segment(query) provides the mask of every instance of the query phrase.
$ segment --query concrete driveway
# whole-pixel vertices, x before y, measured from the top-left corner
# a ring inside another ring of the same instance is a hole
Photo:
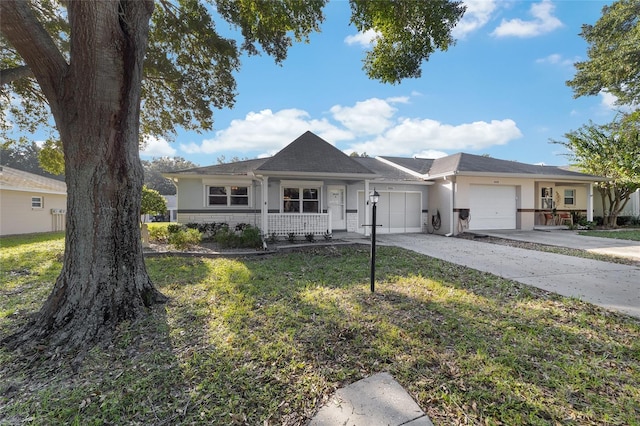
[[[569,297],[574,297],[613,310],[640,318],[640,267],[624,265],[557,254],[517,248],[473,240],[426,234],[384,234],[378,236],[377,241],[381,244],[401,247],[433,257],[487,272]],[[549,232],[535,231],[526,232],[512,231],[515,235],[499,235],[503,238],[529,238],[524,240],[549,244],[554,239],[558,239],[558,245],[566,247],[592,249],[621,249],[616,245],[621,244],[624,252],[638,255],[640,261],[640,246],[629,244],[634,242],[578,236],[568,231]]]

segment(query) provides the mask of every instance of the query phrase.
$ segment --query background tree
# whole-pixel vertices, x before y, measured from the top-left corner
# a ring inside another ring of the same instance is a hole
[[[326,0],[293,1],[289,0],[256,1],[220,0],[207,2],[196,0],[108,0],[95,2],[82,0],[4,0],[0,2],[2,44],[0,59],[3,105],[11,105],[12,120],[22,129],[31,130],[49,123],[49,109],[61,140],[68,193],[65,255],[62,271],[41,311],[19,336],[10,339],[14,343],[32,344],[44,340],[69,350],[82,347],[110,333],[118,322],[142,317],[150,306],[166,299],[149,280],[143,260],[139,223],[143,172],[138,149],[141,134],[170,137],[177,125],[187,129],[212,128],[214,108],[232,107],[236,90],[233,73],[239,70],[241,53],[253,55],[262,51],[282,63],[293,41],[307,41],[310,33],[319,29]],[[407,77],[419,77],[421,64],[436,49],[446,50],[453,42],[451,31],[464,12],[464,7],[453,1],[382,0],[378,1],[351,0],[352,22],[359,30],[374,30],[378,32],[377,44],[365,57],[364,70],[369,76],[394,84]],[[212,14],[238,29],[238,41],[219,35]],[[20,100],[20,107],[14,108],[13,98]]]
[[[142,187],[141,206],[141,216],[145,215],[160,214],[165,214],[167,210],[166,200],[157,190],[151,189],[144,186]]]
[[[603,221],[605,226],[612,227],[617,226],[617,217],[625,207],[630,197],[640,186],[640,124],[637,119],[637,115],[623,116],[610,124],[602,125],[597,125],[591,122],[577,130],[565,134],[566,141],[552,141],[564,146],[571,152],[570,157],[573,163],[583,172],[607,178],[608,179],[595,185],[601,196],[604,217]]]
[[[41,154],[43,150],[33,141],[29,141],[22,137],[22,140],[16,143],[5,143],[0,146],[0,164],[20,170],[39,175],[59,180],[64,180],[64,176],[59,171],[59,169],[53,169],[59,173],[52,173],[47,167],[43,166]],[[59,159],[59,150],[55,154]]]
[[[577,72],[573,80],[566,82],[574,91],[575,98],[586,95],[596,95],[604,90],[616,96],[620,105],[640,105],[640,38],[640,0],[618,0],[608,6],[603,6],[602,17],[593,25],[583,25],[580,35],[589,43],[588,54],[589,59],[575,64]]]
[[[162,173],[177,171],[198,167],[198,165],[181,157],[161,157],[154,158],[150,161],[142,161],[144,172],[144,184],[150,189],[156,190],[163,195],[176,195],[176,187],[170,180],[162,176]]]

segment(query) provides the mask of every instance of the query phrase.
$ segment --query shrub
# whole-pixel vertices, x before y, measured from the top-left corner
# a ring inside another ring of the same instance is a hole
[[[168,233],[171,234],[177,233],[187,228],[180,224],[169,224],[167,227]]]
[[[296,237],[295,233],[288,233],[287,240],[291,243],[293,243],[295,241]]]
[[[254,226],[247,224],[242,224],[234,229],[229,228],[226,224],[218,229],[214,238],[217,243],[222,247],[227,248],[261,248],[263,243],[260,229]]]
[[[170,233],[168,237],[168,243],[172,245],[179,250],[185,250],[193,246],[198,245],[201,241],[201,236],[200,232],[196,229],[191,229],[187,228],[176,232]]]
[[[305,239],[309,242],[315,242],[315,235],[313,233],[309,233],[305,235]]]
[[[261,248],[263,245],[262,235],[260,229],[256,227],[251,225],[247,225],[242,229],[241,238],[241,246],[249,248]]]
[[[149,239],[154,242],[163,244],[168,242],[169,232],[167,227],[149,227]]]

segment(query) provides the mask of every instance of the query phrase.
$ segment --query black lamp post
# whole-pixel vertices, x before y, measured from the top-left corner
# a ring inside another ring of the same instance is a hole
[[[370,283],[370,287],[372,294],[375,290],[375,266],[376,244],[376,217],[377,203],[379,200],[379,194],[375,189],[369,196],[369,201],[372,205],[372,212],[371,245],[371,264]]]

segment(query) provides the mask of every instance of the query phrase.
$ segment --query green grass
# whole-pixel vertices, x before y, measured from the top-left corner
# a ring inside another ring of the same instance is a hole
[[[578,233],[581,235],[608,238],[622,239],[627,240],[640,241],[640,229],[623,229],[619,230],[600,230],[582,231]]]
[[[409,392],[436,424],[499,424],[638,425],[640,417],[640,321],[507,280],[400,249],[378,247],[376,294],[369,293],[368,247],[315,247],[307,251],[240,259],[148,258],[147,267],[156,285],[171,299],[167,305],[155,307],[144,321],[122,324],[110,345],[93,348],[77,371],[72,371],[69,361],[54,353],[41,357],[0,349],[0,424],[195,424],[304,425],[337,388],[380,371],[389,371]],[[62,238],[13,245],[10,250],[1,238],[3,267],[0,288],[0,312],[12,307],[14,313],[0,317],[1,335],[15,330],[46,296],[51,287],[62,248]],[[11,275],[11,270],[29,271],[28,275]],[[34,252],[42,261],[30,260]]]

